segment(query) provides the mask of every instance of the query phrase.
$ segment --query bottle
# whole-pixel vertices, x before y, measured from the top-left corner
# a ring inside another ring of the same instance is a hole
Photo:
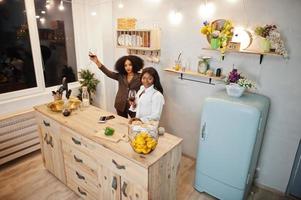
[[[86,107],[90,105],[89,95],[88,91],[87,86],[83,86],[82,89],[82,101],[83,107]]]

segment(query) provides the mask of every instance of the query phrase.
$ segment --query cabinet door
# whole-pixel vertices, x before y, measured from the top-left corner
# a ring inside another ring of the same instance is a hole
[[[117,174],[102,166],[99,166],[98,171],[98,177],[99,185],[98,183],[99,193],[99,199],[103,199],[118,200],[120,199],[120,176]]]
[[[47,127],[47,129],[44,125],[40,125],[40,131],[42,136],[41,140],[42,140],[41,144],[42,144],[43,159],[46,170],[47,169],[53,174],[60,180],[66,184],[66,180],[64,166],[64,162],[63,158],[61,141],[59,137],[58,128],[53,128]]]
[[[49,146],[51,147],[51,151],[52,157],[53,167],[54,175],[60,180],[65,183],[66,183],[66,179],[64,167],[64,162],[62,148],[61,140],[57,136],[52,133],[50,135],[50,142]]]
[[[126,179],[122,177],[121,180],[121,199],[124,200],[146,200],[148,199],[148,195],[147,191],[145,191],[142,187],[137,184],[132,183]]]
[[[39,127],[40,133],[40,137],[42,153],[43,159],[44,167],[53,174],[54,174],[54,168],[52,158],[52,152],[51,147],[48,143],[50,136],[51,135],[40,126]]]

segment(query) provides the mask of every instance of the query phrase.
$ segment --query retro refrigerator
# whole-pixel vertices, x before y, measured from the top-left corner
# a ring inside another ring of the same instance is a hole
[[[221,91],[210,97],[205,100],[202,111],[199,145],[196,166],[195,189],[201,192],[205,192],[220,199],[227,200],[237,200],[246,199],[254,176],[255,171],[268,113],[270,101],[267,97],[252,93],[247,93],[239,98],[228,96],[225,91]]]

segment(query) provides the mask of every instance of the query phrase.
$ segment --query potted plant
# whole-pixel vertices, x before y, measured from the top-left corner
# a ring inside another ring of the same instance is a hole
[[[210,23],[206,21],[202,24],[204,25],[200,30],[202,34],[206,35],[209,42],[210,42],[211,48],[216,49],[220,49],[221,53],[225,53],[226,48],[227,44],[231,39],[233,35],[233,26],[231,22],[232,21],[221,19],[217,20],[216,20]]]
[[[90,102],[92,102],[92,96],[95,95],[96,89],[97,86],[100,81],[93,76],[96,75],[89,70],[87,69],[81,69],[80,73],[79,71],[79,75],[80,79],[79,82],[81,85],[79,92],[80,92],[78,96],[79,99],[82,99],[82,87],[85,86],[86,86],[90,97]]]
[[[270,51],[275,52],[281,55],[283,55],[284,58],[288,58],[288,54],[283,41],[280,36],[280,32],[278,30],[276,25],[265,25],[264,27],[258,26],[255,29],[255,34],[256,34],[261,37],[260,45],[263,52],[268,52]]]
[[[242,76],[238,71],[237,69],[233,69],[229,74],[226,80],[226,90],[228,95],[231,96],[235,97],[239,97],[243,94],[246,89],[255,89],[256,87],[255,83]]]

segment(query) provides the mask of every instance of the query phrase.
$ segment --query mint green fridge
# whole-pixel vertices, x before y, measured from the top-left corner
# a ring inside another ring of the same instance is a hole
[[[204,103],[202,111],[199,144],[196,167],[195,185],[195,189],[201,192],[205,192],[220,199],[229,200],[237,200],[246,199],[253,179],[267,119],[270,101],[267,97],[252,93],[246,93],[239,98],[228,96],[225,91],[221,91],[207,98]]]

